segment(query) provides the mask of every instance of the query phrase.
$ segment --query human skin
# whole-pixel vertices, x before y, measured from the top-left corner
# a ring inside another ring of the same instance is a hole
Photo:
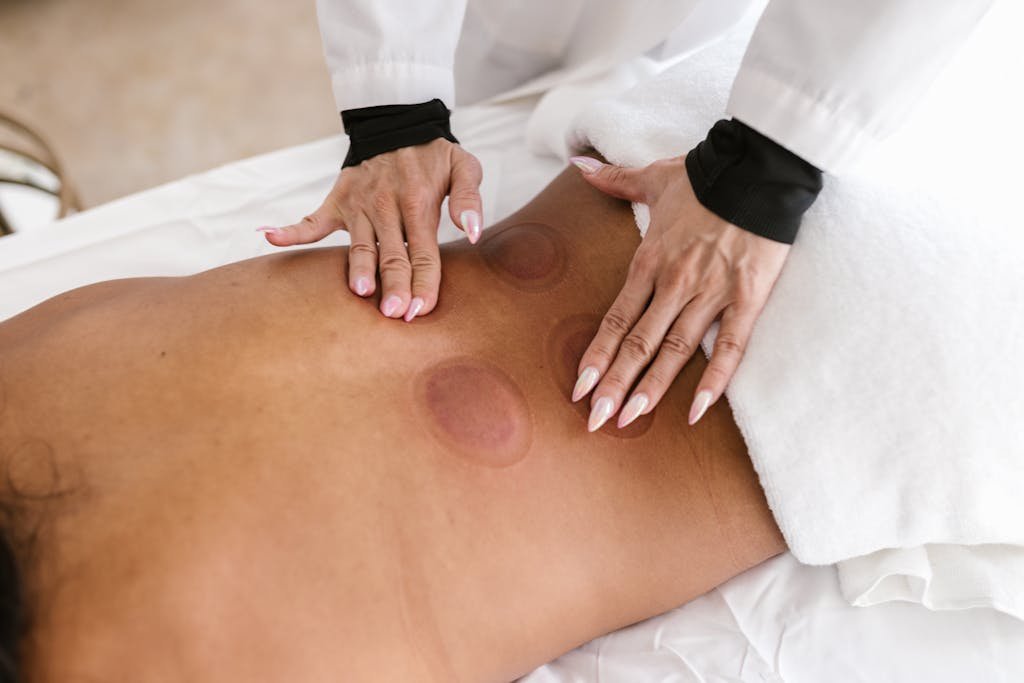
[[[271,244],[285,246],[317,242],[336,230],[346,230],[350,236],[348,287],[358,296],[370,296],[376,293],[375,275],[379,270],[382,293],[377,299],[382,315],[408,321],[417,316],[429,314],[437,304],[441,274],[441,265],[438,241],[438,220],[443,200],[448,197],[448,209],[453,224],[466,233],[471,244],[480,238],[482,209],[479,190],[483,172],[479,160],[460,145],[439,137],[428,143],[409,146],[384,153],[342,170],[323,203],[297,223],[288,226],[259,228]]]
[[[406,325],[382,318],[375,302],[346,292],[346,249],[319,249],[248,260],[189,277],[124,280],[98,284],[61,295],[0,325],[0,479],[31,500],[22,522],[39,530],[24,568],[33,620],[23,651],[28,681],[506,681],[590,639],[684,603],[786,549],[725,400],[693,427],[686,424],[690,396],[706,362],[694,357],[654,411],[620,432],[613,424],[588,434],[585,405],[568,401],[579,361],[601,317],[619,290],[639,238],[627,205],[602,195],[569,170],[520,211],[485,232],[480,243],[443,245],[444,277],[435,311]]]

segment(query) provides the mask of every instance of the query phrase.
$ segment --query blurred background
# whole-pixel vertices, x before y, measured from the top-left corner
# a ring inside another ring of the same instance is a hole
[[[39,196],[61,191],[51,167],[57,163],[75,193],[63,198],[85,208],[231,161],[336,133],[341,130],[322,56],[313,0],[257,3],[239,0],[0,0],[0,116],[0,152],[0,211],[25,228],[40,211]],[[42,137],[38,141],[15,123],[24,123]]]

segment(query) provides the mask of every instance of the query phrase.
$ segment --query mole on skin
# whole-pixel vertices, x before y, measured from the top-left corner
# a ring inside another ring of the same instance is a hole
[[[551,288],[563,278],[567,268],[566,250],[563,238],[549,226],[541,223],[523,223],[513,225],[488,235],[479,249],[487,266],[499,277],[515,287],[528,291],[543,291]]]
[[[601,316],[589,314],[577,314],[565,318],[556,324],[550,332],[546,348],[553,379],[558,386],[565,399],[580,417],[581,425],[585,429],[590,412],[590,402],[587,396],[575,403],[570,403],[573,386],[577,378],[579,363],[587,347],[596,334],[600,325]],[[634,422],[622,429],[617,428],[615,420],[609,420],[598,432],[622,438],[636,438],[646,433],[652,425],[654,412],[637,417]]]
[[[522,460],[531,444],[532,420],[528,404],[521,390],[505,372],[495,366],[468,357],[449,360],[423,371],[416,383],[416,397],[431,426],[431,432],[448,448],[477,464],[493,467],[506,467]]]

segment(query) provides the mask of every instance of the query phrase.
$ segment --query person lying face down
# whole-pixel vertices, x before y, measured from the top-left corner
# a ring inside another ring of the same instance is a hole
[[[570,170],[521,210],[487,231],[472,250],[465,242],[444,245],[445,268],[439,303],[433,314],[399,326],[377,313],[378,301],[357,299],[345,291],[345,249],[317,249],[254,259],[191,276],[108,281],[66,293],[0,324],[0,458],[5,552],[0,554],[4,681],[264,681],[508,681],[589,639],[680,605],[786,549],[725,401],[717,402],[694,427],[686,425],[690,398],[706,362],[695,356],[656,409],[620,430],[613,421],[588,434],[588,401],[570,401],[582,354],[619,289],[639,239],[626,204],[601,195]]]

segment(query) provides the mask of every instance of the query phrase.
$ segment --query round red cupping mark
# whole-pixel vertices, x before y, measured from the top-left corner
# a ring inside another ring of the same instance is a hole
[[[566,401],[579,416],[583,428],[585,429],[591,408],[591,395],[587,395],[575,403],[571,403],[572,390],[578,375],[578,366],[587,348],[599,329],[601,317],[593,314],[575,314],[567,317],[556,323],[549,333],[546,351],[553,380]],[[616,424],[617,418],[613,416],[598,432],[607,435],[625,439],[640,437],[649,430],[653,422],[653,411],[638,418],[625,428],[619,429]]]
[[[506,467],[522,459],[529,448],[532,431],[532,421],[528,403],[522,391],[503,370],[488,363],[469,358],[458,358],[444,362],[425,371],[419,378],[417,397],[431,425],[431,431],[445,447],[477,464],[493,467]]]
[[[550,227],[541,223],[523,223],[509,226],[488,235],[480,246],[480,252],[489,269],[503,280],[520,289],[531,292],[548,290],[558,284],[564,276],[567,269],[566,249],[563,237]]]

